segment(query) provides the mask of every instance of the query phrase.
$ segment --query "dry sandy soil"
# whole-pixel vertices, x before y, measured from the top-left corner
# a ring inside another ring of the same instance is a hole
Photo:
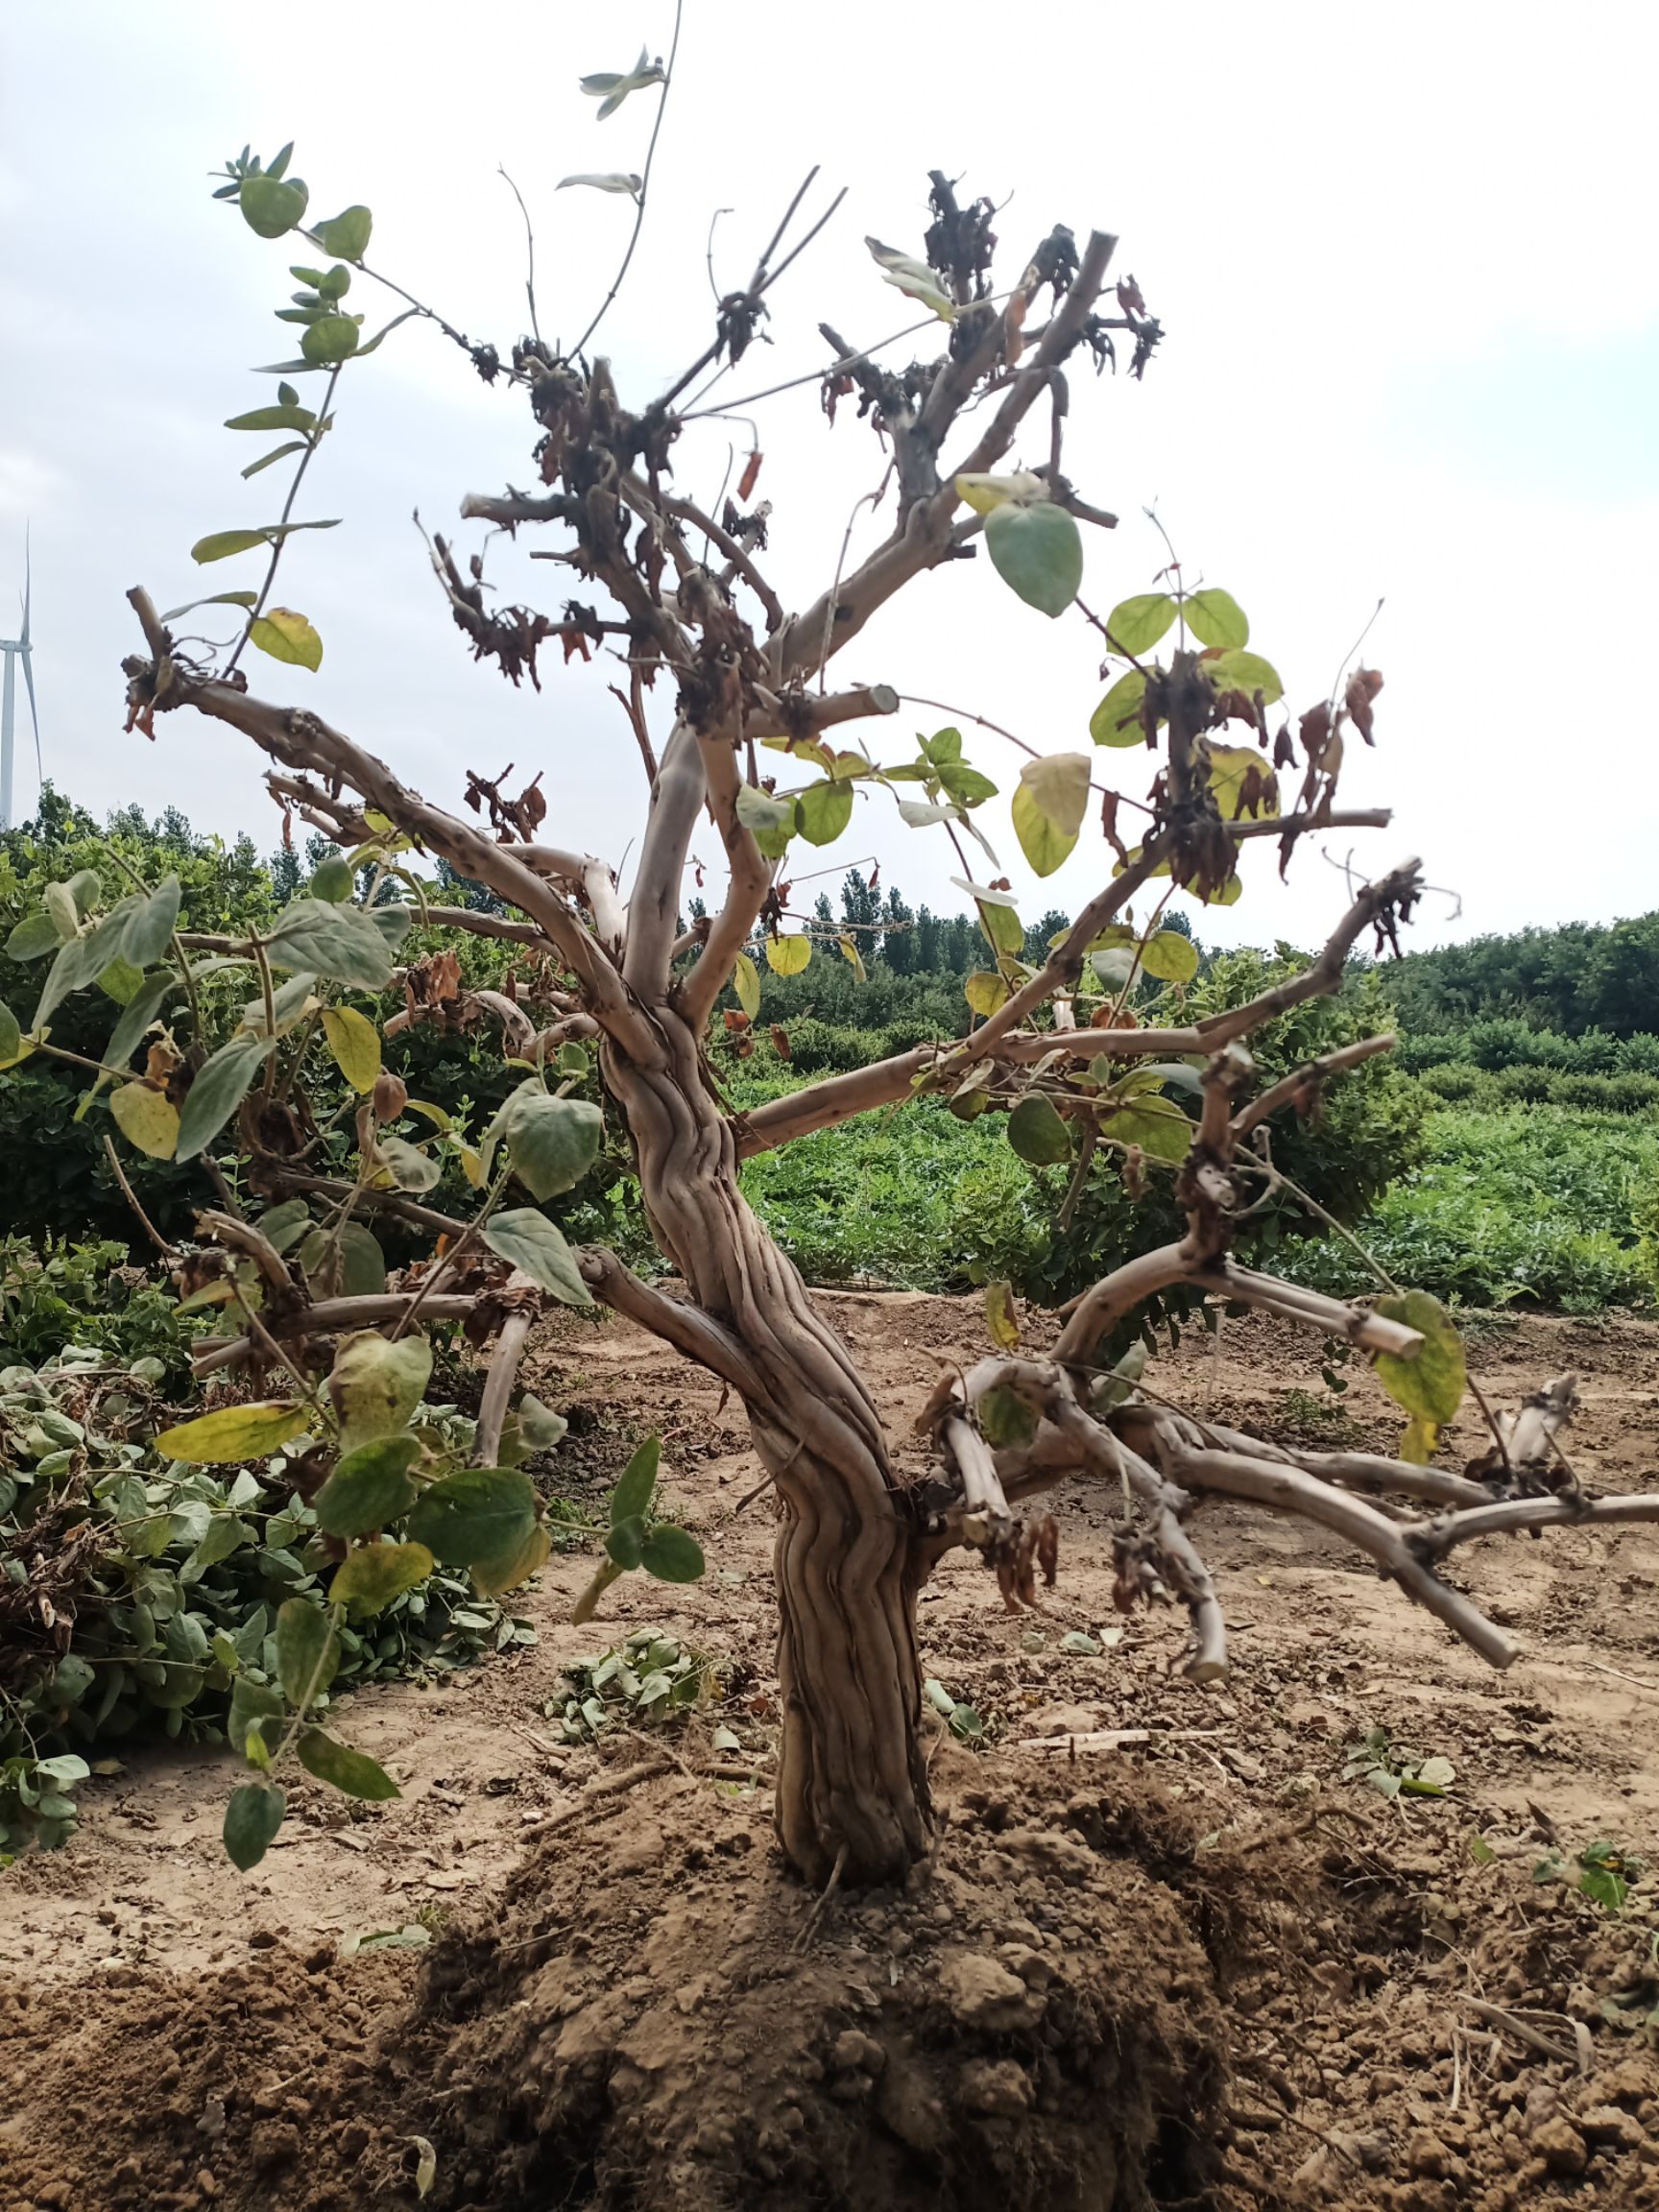
[[[920,1609],[926,1670],[992,1723],[986,1747],[935,1744],[944,1842],[904,1891],[816,1901],[784,1877],[770,1843],[770,1522],[735,1406],[627,1325],[554,1327],[531,1365],[545,1399],[594,1410],[564,1449],[571,1495],[598,1499],[637,1433],[663,1431],[666,1498],[709,1551],[708,1578],[687,1588],[625,1578],[585,1629],[566,1620],[591,1561],[557,1556],[526,1602],[537,1646],[433,1683],[371,1689],[349,1702],[345,1731],[400,1779],[399,1803],[356,1809],[301,1777],[278,1842],[255,1873],[238,1877],[219,1848],[226,1759],[160,1748],[83,1791],[84,1827],[68,1848],[0,1876],[0,2212],[205,2208],[652,2206],[653,2212],[1039,2205],[1051,2212],[1275,2205],[1510,2212],[1522,2204],[1659,2208],[1659,1887],[1648,1875],[1617,1919],[1534,1868],[1600,1839],[1659,1855],[1659,1528],[1479,1543],[1459,1554],[1461,1577],[1526,1647],[1512,1673],[1494,1674],[1332,1537],[1243,1508],[1206,1506],[1194,1526],[1231,1618],[1235,1673],[1219,1693],[1170,1676],[1185,1615],[1111,1611],[1111,1495],[1062,1491],[1060,1581],[1037,1615],[1011,1616],[972,1556],[947,1559]],[[1500,1402],[1568,1367],[1584,1384],[1569,1452],[1586,1482],[1636,1488],[1659,1469],[1659,1326],[1533,1319],[1475,1329],[1473,1364]],[[1321,1413],[1316,1345],[1259,1319],[1158,1361],[1148,1378],[1193,1411],[1312,1442],[1390,1443],[1395,1416],[1363,1372],[1338,1414]],[[597,1748],[556,1743],[563,1664],[649,1623],[718,1658],[727,1697],[662,1742],[618,1731]],[[872,1374],[902,1460],[938,1360],[985,1349],[976,1307],[925,1296],[846,1295],[830,1304]],[[1387,1801],[1343,1772],[1345,1747],[1374,1727],[1457,1768],[1446,1798]],[[1056,1754],[1030,1740],[1094,1730],[1145,1731],[1145,1739]],[[363,1934],[415,1924],[426,1947],[354,1950]],[[1094,1656],[1060,1648],[1074,1629],[1102,1647]]]

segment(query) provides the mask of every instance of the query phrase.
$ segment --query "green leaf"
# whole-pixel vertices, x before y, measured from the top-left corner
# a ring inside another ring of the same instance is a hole
[[[308,1772],[354,1798],[374,1803],[400,1798],[398,1787],[373,1759],[336,1741],[318,1728],[302,1730],[297,1743],[298,1758]]]
[[[128,920],[140,902],[132,896],[115,906],[101,922],[64,943],[47,976],[31,1026],[36,1034],[64,998],[91,983],[121,957],[122,941]],[[54,885],[52,891],[65,888]]]
[[[944,762],[937,769],[938,780],[949,796],[969,810],[998,794],[998,785],[968,764],[960,762]]]
[[[975,1407],[979,1425],[987,1442],[995,1449],[1022,1446],[1030,1442],[1037,1432],[1037,1417],[1026,1402],[1005,1385],[998,1385],[983,1394]]]
[[[155,1448],[160,1456],[193,1464],[232,1464],[265,1456],[305,1430],[312,1417],[305,1405],[263,1401],[222,1407],[161,1432],[155,1440]]]
[[[572,1097],[555,1097],[534,1084],[525,1086],[509,1100],[504,1138],[515,1174],[539,1203],[570,1190],[587,1174],[598,1153],[603,1136],[603,1114],[597,1104]]]
[[[765,792],[755,786],[745,784],[739,788],[735,803],[736,819],[751,832],[764,856],[776,859],[781,857],[796,829],[797,807],[794,798],[781,798]]]
[[[244,1675],[238,1675],[233,1685],[227,1727],[230,1743],[238,1754],[243,1753],[248,1730],[268,1721],[279,1721],[284,1712],[283,1701],[275,1688],[253,1682]]]
[[[283,444],[244,468],[240,472],[245,481],[293,454],[306,450],[307,441],[298,440]],[[250,593],[245,595],[246,603],[252,605],[256,603],[256,595]]]
[[[1050,1100],[1038,1094],[1028,1094],[1014,1109],[1008,1120],[1008,1139],[1016,1153],[1030,1165],[1046,1166],[1063,1163],[1072,1156],[1070,1130]]]
[[[266,174],[245,176],[240,183],[239,204],[245,222],[260,236],[269,240],[280,237],[298,226],[304,217],[308,197],[306,186],[300,180],[277,180]]]
[[[22,1032],[17,1018],[4,1000],[0,1000],[0,1067],[14,1060],[20,1055]]]
[[[439,1163],[413,1143],[394,1135],[381,1135],[377,1141],[379,1164],[389,1170],[397,1189],[421,1194],[434,1188],[440,1179],[442,1170]]]
[[[319,1527],[327,1534],[347,1538],[380,1529],[403,1518],[415,1501],[415,1489],[408,1473],[421,1450],[416,1438],[406,1433],[373,1439],[344,1455],[313,1502]]]
[[[1117,1111],[1101,1120],[1101,1135],[1123,1145],[1136,1145],[1154,1158],[1179,1164],[1190,1148],[1194,1124],[1172,1102],[1147,1096]]]
[[[1166,593],[1159,592],[1133,596],[1119,603],[1107,617],[1106,628],[1115,649],[1139,659],[1150,650],[1166,634],[1176,617],[1176,601]]]
[[[268,543],[270,533],[264,529],[240,529],[212,533],[199,540],[191,548],[191,558],[200,565],[206,565]]]
[[[1010,997],[1009,987],[1000,974],[989,971],[980,971],[969,975],[964,986],[967,1002],[975,1014],[987,1018],[998,1011]]]
[[[12,930],[6,942],[6,954],[9,959],[24,963],[32,962],[57,950],[62,941],[56,922],[50,912],[43,908],[19,922]]]
[[[180,1135],[180,1115],[164,1093],[144,1082],[134,1081],[116,1090],[110,1097],[110,1111],[120,1130],[137,1149],[153,1159],[173,1159]],[[4,1057],[4,1029],[0,1023],[0,1057]]]
[[[225,1815],[223,1837],[225,1851],[240,1871],[248,1871],[258,1864],[281,1825],[287,1804],[284,1791],[262,1780],[240,1785],[230,1795]]]
[[[308,324],[301,339],[301,355],[314,366],[335,366],[349,359],[357,349],[361,332],[360,318],[330,313]]]
[[[370,209],[362,205],[351,205],[335,218],[317,224],[313,232],[326,254],[345,262],[360,262],[372,238],[373,219]]]
[[[1184,984],[1190,981],[1197,973],[1199,962],[1198,950],[1191,939],[1178,930],[1161,930],[1148,940],[1141,953],[1141,964],[1147,975],[1161,981]]]
[[[525,1391],[520,1397],[517,1412],[523,1440],[531,1451],[541,1452],[552,1449],[563,1439],[568,1429],[567,1420],[547,1407],[531,1392]]]
[[[425,1545],[445,1565],[488,1567],[517,1554],[537,1525],[536,1493],[528,1477],[516,1470],[468,1468],[449,1475],[421,1493],[407,1524],[411,1538]]]
[[[936,770],[960,761],[963,750],[963,741],[960,729],[949,725],[930,736],[919,735],[918,742],[924,758]]]
[[[341,1071],[355,1092],[365,1095],[372,1092],[382,1066],[382,1042],[376,1025],[363,1015],[351,1008],[330,1007],[324,1011],[323,1024],[327,1046]]]
[[[216,1051],[196,1074],[180,1113],[179,1136],[174,1158],[182,1163],[199,1156],[217,1136],[245,1096],[274,1045],[272,1040],[236,1038]]]
[[[1083,550],[1080,533],[1073,517],[1050,500],[1024,507],[1009,504],[997,507],[986,519],[984,533],[988,553],[999,575],[1022,599],[1052,618],[1063,614],[1076,597],[1083,577]]]
[[[699,1579],[705,1571],[705,1557],[701,1549],[687,1531],[672,1524],[661,1524],[651,1529],[644,1542],[641,1564],[647,1574],[670,1583],[685,1583]]]
[[[767,938],[766,952],[768,964],[774,972],[781,975],[792,975],[804,972],[811,959],[811,941],[805,933]]]
[[[746,953],[741,952],[736,955],[733,966],[733,986],[741,1006],[752,1022],[758,1018],[761,1000],[761,987],[758,972],[753,959]]]
[[[180,979],[174,972],[169,971],[152,980],[128,1002],[103,1055],[107,1067],[125,1069],[171,990],[180,987]]]
[[[1282,682],[1272,664],[1259,655],[1240,650],[1224,651],[1215,659],[1203,663],[1205,672],[1221,691],[1238,690],[1249,695],[1262,691],[1265,705],[1274,704],[1283,698]]]
[[[181,895],[180,879],[176,875],[167,877],[157,888],[142,900],[129,917],[122,935],[122,957],[140,970],[150,967],[167,949],[177,923]]]
[[[1454,1419],[1463,1399],[1468,1378],[1461,1337],[1443,1305],[1425,1291],[1412,1291],[1377,1300],[1376,1312],[1421,1334],[1425,1342],[1413,1358],[1406,1358],[1382,1353],[1376,1358],[1376,1372],[1388,1395],[1412,1418],[1401,1456],[1421,1453],[1415,1463],[1426,1464],[1438,1440],[1438,1430]]]
[[[509,1210],[494,1214],[481,1232],[485,1245],[564,1302],[574,1307],[590,1307],[592,1298],[581,1277],[575,1258],[560,1230],[540,1212],[529,1208]]]
[[[304,615],[287,608],[271,609],[252,625],[249,637],[256,647],[276,661],[315,671],[320,667],[323,657],[323,645],[319,634]]]
[[[1022,952],[1024,941],[1023,926],[1012,904],[981,901],[979,914],[980,922],[988,940],[997,951],[1018,958]]]
[[[285,1252],[310,1225],[310,1213],[307,1201],[301,1197],[297,1197],[272,1208],[258,1217],[256,1225],[260,1233],[279,1254]]]
[[[341,904],[350,900],[355,882],[355,873],[350,862],[336,854],[321,861],[312,876],[306,888],[308,897],[329,904]]]
[[[642,1562],[646,1534],[646,1524],[640,1515],[613,1518],[606,1537],[606,1551],[618,1568],[627,1571],[637,1570]]]
[[[832,843],[847,828],[853,814],[854,793],[850,782],[828,781],[810,785],[799,795],[797,803],[799,832],[809,844],[821,847]]]
[[[1045,756],[1024,763],[1011,805],[1014,828],[1028,863],[1041,878],[1053,874],[1075,847],[1090,791],[1090,760],[1079,752]]]
[[[98,988],[118,1006],[125,1006],[143,984],[143,972],[119,955],[98,978]]]
[[[386,1288],[386,1265],[383,1252],[373,1235],[357,1222],[346,1221],[336,1233],[341,1268],[339,1293],[346,1296],[372,1296],[383,1294]],[[299,1263],[308,1278],[314,1278],[321,1267],[330,1240],[327,1233],[319,1228],[307,1234],[299,1250]]]
[[[354,1548],[338,1569],[329,1587],[329,1602],[345,1605],[354,1620],[377,1614],[400,1595],[429,1578],[437,1563],[431,1551],[423,1544],[377,1542]]]
[[[328,1396],[341,1424],[340,1447],[348,1454],[371,1439],[396,1435],[404,1430],[422,1399],[432,1373],[432,1349],[423,1334],[417,1331],[393,1342],[371,1330],[349,1335],[340,1343],[326,1385]]]
[[[609,1518],[613,1527],[648,1512],[658,1477],[661,1453],[661,1437],[651,1436],[642,1442],[632,1456],[613,1491]]]
[[[1206,589],[1189,596],[1184,603],[1184,614],[1188,628],[1203,646],[1235,649],[1247,645],[1249,634],[1248,619],[1232,595],[1218,589]]]
[[[302,1712],[326,1691],[337,1670],[341,1652],[340,1640],[325,1611],[308,1599],[297,1598],[284,1601],[277,1613],[276,1634],[277,1671],[285,1696],[295,1709]]]
[[[256,409],[227,421],[224,426],[232,430],[266,432],[280,430],[309,431],[318,420],[312,412],[297,404],[284,403]]]
[[[200,607],[227,604],[250,610],[257,603],[257,594],[252,590],[235,590],[207,596],[168,611],[161,617],[162,621],[170,623]]]
[[[302,970],[374,993],[385,989],[392,979],[393,958],[384,928],[364,910],[353,906],[336,906],[306,897],[292,902],[279,916],[267,945],[274,963],[287,970]],[[407,929],[407,910],[397,909]]]

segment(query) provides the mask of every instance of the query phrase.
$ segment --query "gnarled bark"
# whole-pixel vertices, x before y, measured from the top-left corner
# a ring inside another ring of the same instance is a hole
[[[775,1816],[781,1847],[808,1881],[895,1878],[926,1849],[931,1828],[926,1770],[918,1742],[922,1681],[913,1610],[920,1575],[907,1500],[893,1479],[881,1420],[846,1346],[813,1306],[798,1273],[748,1207],[738,1187],[736,1136],[709,1088],[697,1033],[670,1007],[651,1009],[661,1050],[645,1062],[608,1042],[601,1050],[605,1082],[622,1110],[635,1143],[644,1204],[658,1243],[685,1279],[690,1300],[741,1352],[731,1369],[743,1392],[756,1448],[778,1491],[782,1512],[776,1550],[782,1725]]]

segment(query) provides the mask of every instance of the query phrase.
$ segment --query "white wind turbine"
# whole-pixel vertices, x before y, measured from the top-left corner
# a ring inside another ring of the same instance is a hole
[[[26,537],[26,565],[20,637],[12,640],[0,639],[0,654],[4,655],[3,685],[0,689],[0,831],[12,828],[12,805],[16,664],[20,661],[28,692],[37,761],[37,773],[42,773],[37,713],[32,669],[30,617],[31,594],[31,566]]]

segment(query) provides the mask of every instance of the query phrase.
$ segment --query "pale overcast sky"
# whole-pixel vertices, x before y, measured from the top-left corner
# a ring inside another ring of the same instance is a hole
[[[1193,577],[1232,589],[1298,706],[1317,698],[1381,595],[1367,657],[1385,672],[1377,751],[1353,757],[1345,802],[1397,807],[1392,830],[1331,841],[1371,874],[1411,851],[1463,899],[1460,921],[1431,902],[1415,941],[1652,907],[1655,717],[1647,645],[1659,597],[1659,279],[1651,117],[1659,16],[1649,6],[1495,4],[1084,6],[1061,0],[915,11],[689,0],[643,242],[603,337],[625,397],[641,402],[702,349],[711,315],[703,253],[713,208],[722,284],[738,283],[809,163],[823,164],[811,207],[846,183],[840,214],[777,289],[771,335],[720,388],[733,398],[821,363],[820,318],[867,344],[908,319],[864,252],[866,232],[917,252],[933,166],[999,201],[1005,282],[1053,222],[1110,229],[1168,335],[1143,384],[1073,373],[1069,469],[1085,496],[1123,517],[1116,534],[1087,533],[1086,597],[1100,608],[1148,585],[1164,555],[1142,510],[1155,503]],[[658,94],[646,91],[602,125],[576,78],[668,50],[672,2],[497,4],[474,16],[408,0],[275,13],[192,0],[57,0],[0,11],[0,600],[12,606],[32,521],[37,679],[47,773],[87,805],[179,804],[198,826],[276,842],[252,748],[188,714],[164,718],[155,746],[122,734],[120,658],[138,644],[122,591],[143,581],[162,605],[258,580],[256,556],[197,570],[187,549],[204,532],[274,519],[287,471],[239,480],[261,446],[218,425],[276,395],[249,367],[290,355],[286,265],[309,250],[255,240],[205,176],[248,139],[268,156],[291,136],[316,218],[361,200],[375,211],[373,263],[504,352],[523,323],[523,232],[496,165],[512,170],[535,216],[542,330],[573,338],[605,291],[632,217],[626,200],[554,188],[567,172],[639,168]],[[313,617],[327,649],[318,677],[249,656],[254,689],[321,711],[451,805],[468,767],[547,769],[550,835],[620,858],[641,818],[637,757],[603,688],[613,670],[546,667],[541,697],[472,665],[439,599],[409,514],[451,532],[462,493],[530,482],[533,424],[510,389],[488,390],[435,330],[411,324],[343,383],[338,427],[307,478],[300,512],[345,522],[292,545],[279,596]],[[848,650],[837,673],[974,708],[1048,749],[1082,748],[1100,686],[1091,632],[1022,608],[979,560],[930,576]],[[810,384],[761,411],[776,581],[796,606],[829,582],[854,499],[876,483],[881,456],[850,408],[830,432]],[[1238,907],[1194,919],[1206,939],[1311,939],[1341,899],[1340,881],[1304,846],[1286,891],[1258,846]],[[953,910],[950,849],[876,799],[828,860],[878,853],[887,880]],[[1097,844],[1038,886],[995,800],[983,815],[1027,914],[1082,903],[1102,873]],[[682,443],[678,480],[711,504],[740,426],[709,423]],[[562,575],[525,553],[492,545],[491,578],[556,611]],[[859,726],[884,759],[949,717],[905,709],[903,724]],[[1010,790],[1018,756],[970,730],[970,757]],[[34,804],[33,755],[18,763],[20,811]],[[1143,756],[1099,755],[1137,781]]]

